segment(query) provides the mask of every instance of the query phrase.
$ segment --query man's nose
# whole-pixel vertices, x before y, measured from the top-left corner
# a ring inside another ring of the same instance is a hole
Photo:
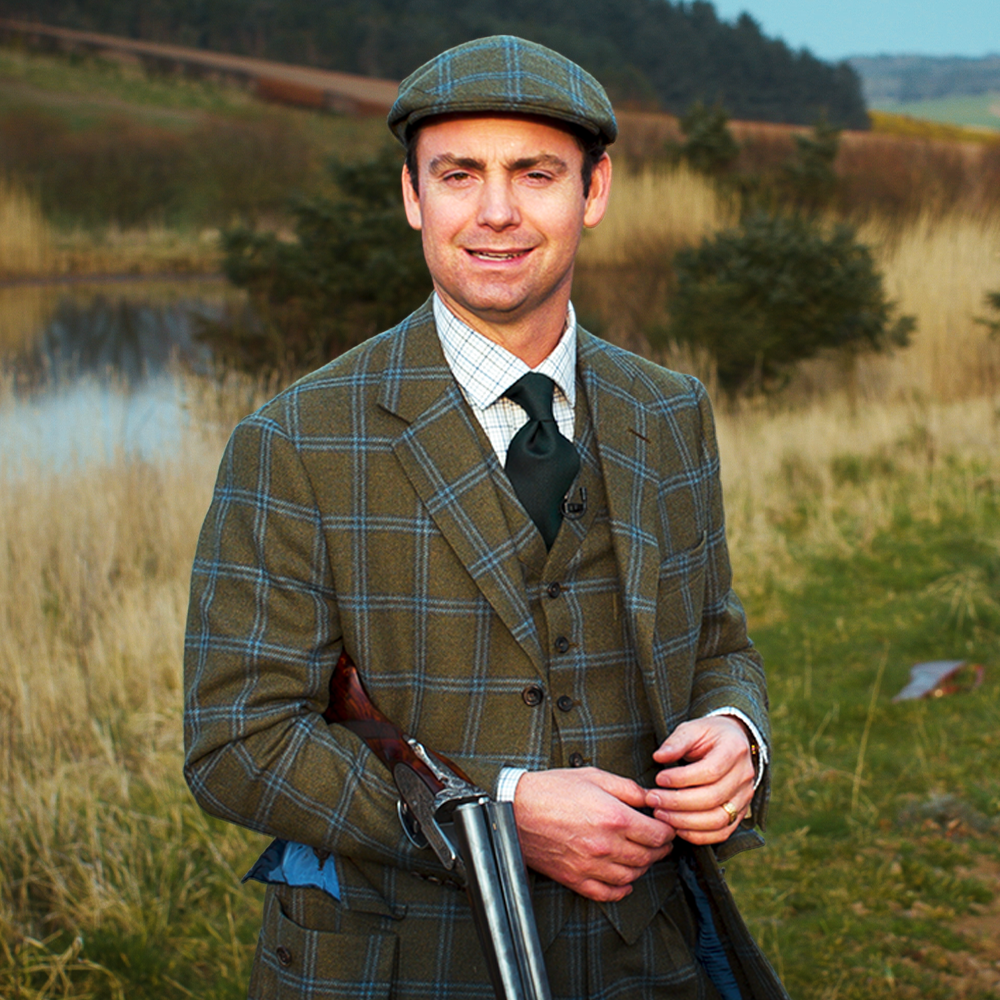
[[[491,177],[486,179],[481,193],[478,224],[497,230],[501,230],[518,224],[520,220],[515,197],[509,181],[506,177]]]

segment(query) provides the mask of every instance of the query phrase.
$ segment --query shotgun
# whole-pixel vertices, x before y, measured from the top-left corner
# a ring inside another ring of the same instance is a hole
[[[351,658],[343,651],[330,681],[330,703],[323,716],[328,723],[340,723],[358,736],[391,772],[400,796],[398,807],[400,821],[407,836],[419,848],[431,847],[442,864],[465,887],[497,1000],[552,1000],[511,803],[496,803],[452,762],[404,733],[372,704]]]

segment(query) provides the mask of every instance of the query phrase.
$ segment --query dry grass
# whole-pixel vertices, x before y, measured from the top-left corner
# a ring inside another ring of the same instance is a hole
[[[209,827],[180,786],[180,655],[191,555],[228,427],[272,389],[235,381],[221,389],[189,379],[181,383],[191,417],[181,454],[151,464],[127,458],[60,472],[39,465],[5,484],[0,505],[0,712],[6,721],[0,748],[0,929],[20,947],[22,969],[30,961],[54,976],[52,991],[22,996],[82,996],[56,974],[122,985],[113,973],[67,945],[75,935],[101,932],[165,942],[184,934],[177,914],[202,907],[213,892],[222,892],[230,907],[240,898],[236,878],[259,842],[236,827]],[[856,410],[843,398],[776,414],[752,407],[718,414],[730,534],[741,590],[766,589],[768,580],[794,574],[797,552],[858,547],[888,526],[903,504],[915,518],[938,519],[943,511],[972,511],[980,477],[1000,477],[1000,398],[922,405],[898,402]],[[231,954],[230,977],[245,982],[249,952],[233,925],[212,945]],[[0,955],[0,996],[13,974]],[[980,473],[949,470],[947,455],[969,470],[978,462]],[[0,395],[0,422],[14,399]],[[44,942],[60,931],[68,935],[47,948]]]
[[[620,168],[614,176],[608,212],[598,227],[585,233],[577,264],[574,300],[583,323],[594,326],[605,336],[635,350],[649,352],[643,338],[649,323],[661,322],[667,308],[671,276],[671,259],[679,248],[697,243],[714,231],[734,223],[737,209],[704,176],[684,167],[673,169],[653,167],[638,171]]]
[[[741,590],[765,590],[773,579],[794,580],[798,572],[797,555],[805,551],[848,552],[868,544],[875,535],[890,528],[902,508],[914,518],[936,523],[945,509],[953,514],[973,511],[978,491],[1000,480],[1000,394],[947,403],[908,401],[868,402],[861,406],[846,395],[838,394],[801,407],[773,411],[769,406],[746,403],[734,411],[721,410],[717,416],[729,537]],[[955,464],[967,471],[957,474]]]
[[[969,142],[983,144],[994,144],[1000,141],[996,130],[987,128],[955,125],[916,118],[903,114],[872,110],[869,114],[873,133],[954,142]]]
[[[980,218],[958,211],[938,220],[925,214],[899,232],[876,220],[864,226],[858,235],[875,248],[884,272],[887,291],[905,313],[917,316],[919,326],[910,348],[889,359],[870,359],[865,362],[865,377],[871,381],[871,395],[880,398],[917,394],[926,399],[954,400],[997,391],[1000,386],[1000,345],[975,318],[984,314],[986,293],[1000,288],[1000,216]]]
[[[217,229],[208,229],[198,232],[151,226],[124,230],[114,226],[92,229],[58,230],[46,221],[35,199],[18,185],[0,178],[0,281],[68,276],[180,274],[215,274],[222,268]],[[7,339],[6,332],[0,329],[0,338]]]
[[[24,460],[15,477],[0,466],[0,708],[0,900],[0,996],[59,997],[122,995],[122,982],[72,941],[111,935],[117,955],[128,939],[184,968],[195,968],[212,948],[229,956],[222,978],[245,982],[250,952],[231,917],[241,897],[237,879],[254,851],[255,839],[237,828],[215,827],[193,805],[180,780],[181,648],[191,557],[224,439],[235,420],[258,403],[267,388],[232,382],[221,388],[192,380],[183,386],[191,418],[181,454],[150,464],[121,454],[109,463],[57,470]],[[0,417],[17,402],[9,392],[0,391]],[[165,962],[157,974],[164,983],[180,973]],[[193,937],[186,925],[192,920],[207,925]]]
[[[656,167],[639,170],[620,169],[615,172],[608,212],[600,225],[586,234],[581,250],[580,263],[584,266],[611,266],[634,262],[637,255],[647,246],[662,250],[663,246],[678,247],[697,242],[717,230],[731,225],[736,219],[736,205],[726,201],[703,175],[683,166],[675,169]]]
[[[45,273],[52,264],[51,232],[36,201],[20,186],[0,177],[0,279]]]

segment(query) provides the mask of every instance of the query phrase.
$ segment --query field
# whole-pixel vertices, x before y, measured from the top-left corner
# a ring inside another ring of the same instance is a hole
[[[979,323],[986,291],[1000,289],[1000,217],[960,199],[949,208],[865,217],[860,234],[874,246],[891,294],[920,323],[911,347],[891,357],[863,358],[850,368],[829,357],[808,364],[781,399],[718,401],[717,418],[736,585],[747,605],[753,636],[768,662],[774,727],[773,797],[767,849],[732,861],[727,872],[751,927],[797,1000],[986,999],[1000,995],[1000,345]],[[266,840],[203,816],[180,779],[181,644],[191,558],[222,448],[233,423],[274,389],[233,375],[218,384],[177,373],[189,418],[179,451],[145,462],[123,452],[105,462],[56,470],[27,456],[16,477],[0,468],[0,954],[0,998],[36,999],[223,1000],[243,996],[260,915],[261,887],[238,882]],[[662,264],[670,252],[733,220],[732,206],[698,175],[652,168],[618,173],[611,215],[584,245],[575,297],[582,312],[604,322],[606,335],[643,350],[642,319],[668,305]],[[65,234],[16,183],[7,185],[0,207],[16,224],[0,227],[0,259],[11,272],[50,267]],[[983,685],[926,701],[892,703],[914,662],[964,658],[985,666]],[[674,351],[660,359],[713,380],[710,360]],[[30,294],[17,298],[23,315],[6,342],[24,334],[40,307]],[[0,377],[0,427],[17,402],[10,381]]]
[[[880,109],[888,112],[906,115],[916,118],[967,126],[973,126],[995,130],[1000,129],[1000,93],[992,92],[983,94],[956,96],[887,106]]]

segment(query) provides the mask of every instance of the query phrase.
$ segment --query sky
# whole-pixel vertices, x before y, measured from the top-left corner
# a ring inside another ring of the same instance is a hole
[[[806,48],[822,59],[840,59],[855,55],[898,54],[980,56],[1000,52],[1000,0],[712,0],[721,19],[732,21],[743,11],[749,12],[769,37],[780,37],[794,49]]]

